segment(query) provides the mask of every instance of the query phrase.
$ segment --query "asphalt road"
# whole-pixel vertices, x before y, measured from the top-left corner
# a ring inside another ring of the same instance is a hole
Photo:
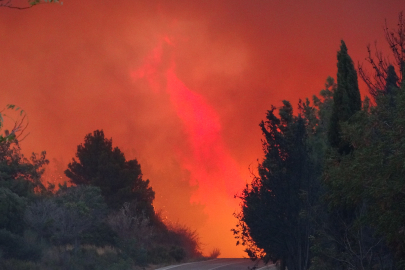
[[[155,270],[214,270],[246,270],[255,266],[255,262],[254,262],[249,259],[238,259],[234,258],[230,259],[220,258],[221,259],[216,259],[205,261],[189,263],[167,266]],[[258,265],[257,270],[263,270],[267,269],[275,270],[276,268],[272,265],[265,266],[261,261]]]

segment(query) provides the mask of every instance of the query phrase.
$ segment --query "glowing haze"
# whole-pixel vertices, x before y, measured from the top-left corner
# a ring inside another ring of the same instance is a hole
[[[132,73],[133,78],[137,80],[143,78],[147,80],[151,89],[157,94],[164,90],[168,93],[171,104],[182,123],[178,128],[183,129],[186,135],[187,147],[186,151],[176,148],[176,155],[182,168],[190,173],[190,184],[199,188],[191,196],[191,202],[204,204],[208,219],[204,227],[199,230],[205,235],[204,240],[212,245],[221,246],[226,235],[230,236],[229,228],[233,228],[234,222],[228,217],[238,209],[233,196],[242,189],[244,184],[243,177],[239,174],[237,165],[225,147],[221,134],[221,125],[219,117],[213,108],[209,106],[202,96],[192,91],[177,77],[175,69],[175,58],[171,49],[174,49],[174,43],[166,36],[163,41],[145,57],[144,64],[138,69]],[[164,51],[171,56],[167,66],[162,61]],[[168,50],[163,50],[163,46],[168,47]]]
[[[29,135],[21,147],[27,152],[47,150],[51,163],[48,176],[55,181],[63,181],[59,177],[86,134],[98,129],[104,129],[106,135],[113,138],[113,143],[125,152],[127,158],[137,158],[156,193],[155,207],[171,221],[183,223],[197,230],[200,234],[205,254],[215,247],[221,248],[223,258],[243,256],[242,248],[236,246],[230,230],[236,222],[232,215],[239,203],[232,197],[250,180],[249,167],[255,168],[262,155],[260,131],[258,125],[272,104],[278,106],[284,98],[294,103],[321,90],[327,76],[336,74],[336,55],[341,39],[345,40],[354,61],[362,61],[367,56],[366,45],[377,40],[380,48],[386,52],[382,28],[385,18],[392,27],[396,26],[398,12],[405,8],[403,0],[287,1],[265,0],[250,1],[234,0],[204,1],[191,0],[85,1],[65,0],[63,5],[42,5],[23,11],[0,8],[0,35],[1,39],[0,60],[0,96],[4,107],[8,102],[24,108],[29,118]]]

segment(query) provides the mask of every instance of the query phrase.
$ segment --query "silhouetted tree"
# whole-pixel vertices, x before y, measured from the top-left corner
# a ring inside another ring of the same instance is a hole
[[[21,152],[19,141],[20,142],[27,136],[23,134],[28,125],[27,115],[24,110],[12,104],[8,104],[5,108],[0,111],[0,130],[5,128],[4,118],[11,119],[14,125],[9,130],[5,129],[4,134],[0,134],[0,187],[4,187],[9,189],[13,192],[22,197],[26,197],[33,194],[35,189],[36,192],[45,191],[45,188],[41,181],[41,177],[44,172],[44,165],[46,165],[50,162],[46,159],[46,153],[44,150],[40,155],[33,153],[29,159],[24,156]]]
[[[361,109],[361,98],[358,85],[357,74],[352,60],[347,51],[347,47],[342,39],[340,50],[337,55],[338,62],[337,65],[338,69],[337,76],[337,88],[333,96],[333,106],[328,135],[330,145],[333,147],[338,148],[341,153],[350,151],[350,145],[346,142],[342,140],[340,128],[341,123],[349,120],[352,115]]]
[[[41,256],[41,249],[30,243],[22,236],[26,227],[24,219],[24,212],[29,202],[46,190],[41,181],[41,177],[44,171],[43,166],[49,163],[45,156],[45,151],[38,155],[33,153],[30,159],[27,159],[21,152],[19,140],[27,125],[27,119],[25,113],[19,108],[9,104],[6,108],[0,111],[0,130],[4,127],[3,116],[13,120],[14,124],[11,131],[5,130],[4,135],[0,135],[0,255],[0,268],[4,269],[3,262],[8,259],[33,260],[38,260]],[[6,114],[5,110],[14,111],[18,111],[18,120],[13,119],[12,115]]]
[[[310,245],[309,236],[311,229],[309,214],[311,201],[313,200],[313,182],[317,178],[312,174],[315,173],[306,140],[307,136],[306,120],[300,115],[294,116],[291,104],[287,101],[283,101],[284,105],[279,111],[280,119],[274,113],[274,106],[267,114],[267,122],[262,122],[260,126],[265,137],[263,144],[265,158],[258,168],[259,176],[254,178],[250,186],[246,187],[240,196],[242,203],[242,211],[235,216],[240,220],[234,232],[239,243],[246,246],[248,255],[255,258],[262,249],[264,260],[281,261],[281,270],[287,267],[291,270],[307,269],[310,263],[309,252]]]
[[[387,260],[381,264],[382,269],[387,269],[392,262],[388,252],[380,248],[383,244],[387,244],[399,260],[402,260],[402,267],[390,269],[402,269],[405,261],[405,214],[404,210],[405,206],[403,167],[405,157],[403,149],[405,144],[404,120],[405,116],[405,87],[401,89],[391,88],[391,95],[380,95],[376,97],[377,105],[372,107],[364,106],[363,110],[353,116],[350,122],[342,125],[342,133],[353,145],[353,154],[344,156],[330,156],[327,160],[327,164],[324,174],[324,179],[329,189],[328,202],[333,208],[355,208],[357,213],[351,223],[345,222],[345,226],[350,226],[354,236],[351,243],[341,236],[340,240],[350,244],[351,252],[357,248],[357,258],[352,257],[351,261],[357,261],[357,265],[364,264],[369,260],[375,262],[382,258]],[[368,235],[369,239],[360,239],[366,235],[365,228],[369,230]],[[365,240],[374,245],[364,246]],[[369,269],[359,267],[355,269]],[[370,238],[370,227],[372,233]],[[360,257],[364,261],[359,261]]]
[[[367,46],[368,56],[365,60],[370,64],[373,70],[372,76],[370,76],[364,68],[362,64],[358,63],[359,74],[362,79],[367,85],[369,89],[369,92],[374,98],[378,95],[387,93],[387,79],[390,75],[393,79],[393,72],[396,68],[399,73],[397,81],[400,84],[404,84],[405,62],[405,20],[403,16],[403,12],[399,12],[398,27],[396,30],[390,30],[387,25],[387,21],[386,20],[384,30],[385,38],[389,46],[394,57],[394,63],[390,63],[387,58],[383,56],[382,52],[378,50],[376,45],[375,53],[373,57],[370,45]],[[393,68],[389,69],[391,65]],[[400,85],[396,84],[399,88]]]
[[[16,142],[4,142],[0,144],[0,187],[5,187],[20,196],[27,197],[33,194],[35,190],[38,191],[44,191],[45,189],[41,181],[41,177],[44,171],[43,166],[50,162],[46,159],[46,153],[43,152],[39,155],[33,153],[29,161],[21,152],[20,145]]]
[[[390,94],[394,91],[392,90],[399,87],[398,83],[399,79],[395,71],[395,68],[391,65],[389,65],[387,69],[387,75],[385,79],[385,83],[384,90],[385,93]]]
[[[65,172],[71,183],[77,185],[91,185],[99,187],[104,198],[109,206],[114,209],[118,209],[122,207],[125,202],[131,202],[135,201],[140,215],[142,212],[148,217],[152,217],[154,213],[152,203],[154,199],[154,192],[149,185],[149,180],[143,180],[142,175],[141,168],[136,159],[127,161],[124,155],[118,147],[112,148],[112,139],[105,138],[102,130],[97,130],[86,135],[84,143],[78,146],[76,156],[78,160],[73,158],[72,162],[68,164],[68,168]]]

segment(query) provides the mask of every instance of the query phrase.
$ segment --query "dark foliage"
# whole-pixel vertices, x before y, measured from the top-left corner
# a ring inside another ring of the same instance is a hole
[[[41,259],[42,250],[36,246],[26,242],[23,237],[15,234],[9,231],[4,229],[0,229],[0,258],[8,259],[12,258],[22,260],[33,261],[37,261]]]
[[[0,143],[0,187],[4,187],[8,188],[13,192],[23,197],[28,197],[33,195],[34,191],[44,191],[45,189],[41,181],[41,177],[44,171],[43,166],[49,163],[45,156],[46,152],[43,152],[39,155],[33,153],[29,161],[22,153],[19,144],[15,142],[7,142],[3,143]]]
[[[25,219],[31,229],[37,232],[39,237],[45,237],[53,243],[60,245],[63,244],[73,244],[77,247],[85,232],[88,237],[91,235],[95,236],[96,232],[90,235],[89,230],[92,228],[97,228],[102,222],[106,215],[106,206],[100,193],[100,189],[96,187],[82,185],[75,187],[61,187],[54,196],[31,204],[25,212]]]
[[[354,147],[353,155],[342,157],[336,156],[329,159],[327,169],[325,173],[325,182],[331,188],[327,199],[331,205],[340,207],[349,205],[363,210],[355,218],[356,223],[373,227],[376,237],[382,239],[382,243],[387,243],[399,260],[405,260],[405,242],[404,231],[405,215],[403,210],[405,206],[403,171],[403,166],[405,159],[403,148],[404,144],[405,95],[404,89],[393,90],[392,95],[382,95],[377,97],[377,106],[369,108],[366,106],[362,111],[355,115],[352,123],[344,125],[342,130],[345,137],[349,139]]]
[[[5,229],[11,232],[21,234],[24,229],[24,219],[23,219],[25,207],[26,207],[27,201],[25,198],[19,196],[7,188],[0,188],[0,229]]]
[[[333,97],[333,106],[328,135],[330,145],[333,147],[338,148],[340,153],[348,153],[351,151],[351,147],[349,143],[341,139],[341,123],[349,120],[352,115],[361,109],[361,98],[357,78],[357,73],[354,67],[353,61],[347,52],[347,48],[343,40],[341,44],[340,50],[337,55],[338,62],[337,65],[338,69],[337,76],[337,87]]]
[[[399,85],[399,79],[395,71],[395,70],[394,66],[390,65],[389,65],[387,69],[387,77],[386,75],[385,81],[384,92],[387,94],[392,94],[395,89],[398,89]]]
[[[383,56],[382,52],[376,48],[374,57],[371,51],[370,45],[367,46],[368,56],[365,60],[372,66],[373,73],[371,77],[359,62],[358,66],[359,75],[369,88],[369,92],[374,99],[379,95],[389,93],[390,88],[387,88],[387,82],[390,81],[388,85],[394,85],[393,76],[395,69],[399,72],[399,77],[395,74],[397,78],[396,82],[397,82],[396,86],[401,87],[405,82],[405,19],[403,16],[403,12],[400,11],[397,26],[399,27],[395,30],[390,30],[387,25],[387,20],[385,23],[384,32],[386,40],[391,50],[394,60],[392,64],[387,58]]]
[[[126,160],[124,155],[118,147],[112,148],[112,139],[105,138],[102,130],[97,130],[92,133],[86,135],[84,143],[78,146],[76,156],[78,160],[74,159],[69,163],[68,168],[65,172],[71,183],[77,185],[92,185],[100,188],[101,192],[109,207],[116,209],[120,209],[125,202],[132,202],[136,201],[139,214],[144,213],[151,218],[154,214],[152,203],[154,199],[154,192],[149,185],[149,180],[143,180],[140,166],[136,160]]]
[[[85,230],[81,233],[81,243],[86,245],[105,246],[116,246],[117,244],[117,235],[111,227],[109,226],[104,222],[99,222],[101,223],[92,224],[91,227]]]
[[[254,178],[250,186],[246,187],[240,196],[242,203],[242,212],[236,215],[239,220],[237,228],[233,230],[240,244],[247,246],[247,254],[253,258],[262,257],[267,261],[281,261],[281,268],[286,267],[291,270],[300,269],[307,269],[309,265],[309,235],[311,231],[310,224],[310,205],[313,200],[313,183],[314,179],[312,162],[310,158],[306,141],[307,135],[306,121],[301,115],[294,116],[290,103],[284,100],[284,107],[279,111],[280,119],[274,114],[275,108],[268,112],[266,122],[262,122],[260,126],[265,137],[263,144],[265,158],[258,168],[259,176]]]

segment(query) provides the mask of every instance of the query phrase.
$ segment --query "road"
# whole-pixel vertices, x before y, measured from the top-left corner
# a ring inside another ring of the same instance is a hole
[[[168,266],[156,269],[157,270],[216,270],[247,270],[252,267],[256,264],[249,259],[238,259],[234,258],[230,259],[220,258],[221,259],[216,259],[205,261],[189,263]],[[272,265],[265,266],[261,261],[256,269],[265,270],[265,269],[272,270],[277,269]]]

